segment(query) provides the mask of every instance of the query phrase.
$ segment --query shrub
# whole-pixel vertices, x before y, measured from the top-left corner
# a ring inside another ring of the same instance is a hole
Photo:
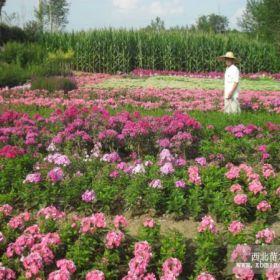
[[[16,26],[9,26],[5,24],[0,24],[0,46],[4,44],[9,41],[12,41],[23,42],[27,40],[27,37],[24,31],[20,28]]]
[[[20,84],[22,84],[28,79],[28,75],[24,69],[23,69],[19,66],[15,64],[0,64],[0,87],[4,87],[7,86],[11,87],[16,86]]]
[[[8,63],[12,63],[17,64],[22,67],[26,67],[27,65],[36,64],[40,64],[44,62],[45,58],[45,51],[42,47],[37,44],[32,43],[24,44],[16,42],[8,42],[8,43],[4,45],[4,50],[0,55],[0,59],[5,62]]]
[[[76,83],[72,80],[68,78],[60,77],[39,77],[33,79],[31,89],[44,89],[50,91],[48,92],[53,92],[59,90],[63,90],[65,94],[67,92],[77,88]]]

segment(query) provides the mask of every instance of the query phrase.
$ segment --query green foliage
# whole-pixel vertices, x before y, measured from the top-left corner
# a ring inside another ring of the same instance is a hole
[[[44,62],[45,55],[45,51],[42,47],[37,44],[31,43],[24,44],[16,42],[8,42],[4,47],[4,52],[3,50],[0,54],[0,60],[7,63],[12,64],[16,64],[24,68],[28,65],[35,64],[40,64]]]
[[[31,89],[44,89],[50,91],[48,92],[53,92],[59,90],[65,91],[63,92],[66,93],[77,88],[76,83],[72,80],[68,78],[60,77],[39,77],[33,79]]]
[[[184,262],[185,257],[186,253],[186,241],[182,234],[176,231],[168,231],[161,239],[160,256],[160,260],[162,264],[167,258],[168,258],[172,257],[177,258],[181,261]]]
[[[26,72],[19,66],[15,64],[6,64],[0,63],[0,87],[4,87],[7,86],[11,87],[19,85],[25,83],[28,78],[28,76]]]
[[[209,14],[211,15],[204,16],[200,16],[197,20],[195,28],[199,31],[206,32],[222,33],[226,32],[229,28],[229,22],[227,18],[227,17],[219,15],[213,14]]]
[[[276,42],[280,43],[280,24],[279,20],[280,6],[280,2],[277,0],[248,0],[246,8],[239,22],[240,27],[245,31],[250,33],[255,36],[257,35],[269,41]]]
[[[0,47],[9,41],[25,42],[28,39],[24,31],[20,28],[16,26],[9,26],[5,24],[1,23],[0,24]]]
[[[136,68],[189,71],[193,72],[225,70],[222,64],[217,61],[216,57],[230,49],[240,57],[241,63],[240,67],[242,72],[257,72],[261,71],[274,72],[280,71],[279,57],[277,46],[256,40],[249,39],[243,34],[203,34],[185,31],[172,31],[168,30],[154,31],[138,30],[140,31],[128,30],[103,29],[86,32],[64,33],[46,33],[40,38],[40,42],[50,51],[74,49],[75,57],[73,64],[73,68],[77,70],[92,72],[98,72],[115,73],[119,71],[127,73]]]

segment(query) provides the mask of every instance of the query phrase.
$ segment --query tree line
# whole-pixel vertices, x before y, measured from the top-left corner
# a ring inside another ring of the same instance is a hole
[[[242,15],[238,20],[238,25],[242,32],[246,33],[254,37],[258,37],[264,40],[280,44],[280,0],[247,0],[246,8]],[[67,0],[38,0],[38,5],[34,12],[35,19],[25,24],[24,28],[34,33],[38,33],[47,31],[50,32],[62,31],[67,26],[70,7],[70,2]],[[225,16],[212,13],[212,14],[200,16],[193,25],[177,26],[169,28],[171,30],[186,30],[196,32],[214,33],[239,32],[238,30],[230,30],[228,17]],[[164,22],[160,17],[155,17],[150,24],[142,29],[159,31],[167,29]],[[12,21],[13,17],[3,13],[3,8],[8,0],[0,0],[0,18],[1,22],[8,23]]]

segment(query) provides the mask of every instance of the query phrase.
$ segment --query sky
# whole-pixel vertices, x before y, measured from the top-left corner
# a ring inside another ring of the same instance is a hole
[[[200,16],[213,13],[225,16],[229,19],[231,28],[237,28],[237,18],[241,16],[246,4],[247,0],[69,0],[70,4],[70,10],[66,30],[84,30],[97,28],[112,27],[140,28],[149,25],[151,20],[159,16],[165,23],[166,27],[191,25],[195,23],[196,19]],[[6,4],[3,10],[8,14],[17,13],[19,17],[18,24],[21,25],[25,22],[34,18],[34,9],[38,4],[38,0],[6,0]]]

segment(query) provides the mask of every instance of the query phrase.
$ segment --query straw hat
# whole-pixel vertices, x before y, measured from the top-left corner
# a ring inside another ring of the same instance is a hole
[[[235,62],[239,62],[239,59],[234,56],[233,52],[229,51],[230,52],[226,52],[226,54],[218,57],[217,59],[221,61],[225,61],[227,59],[231,59],[235,61]]]

